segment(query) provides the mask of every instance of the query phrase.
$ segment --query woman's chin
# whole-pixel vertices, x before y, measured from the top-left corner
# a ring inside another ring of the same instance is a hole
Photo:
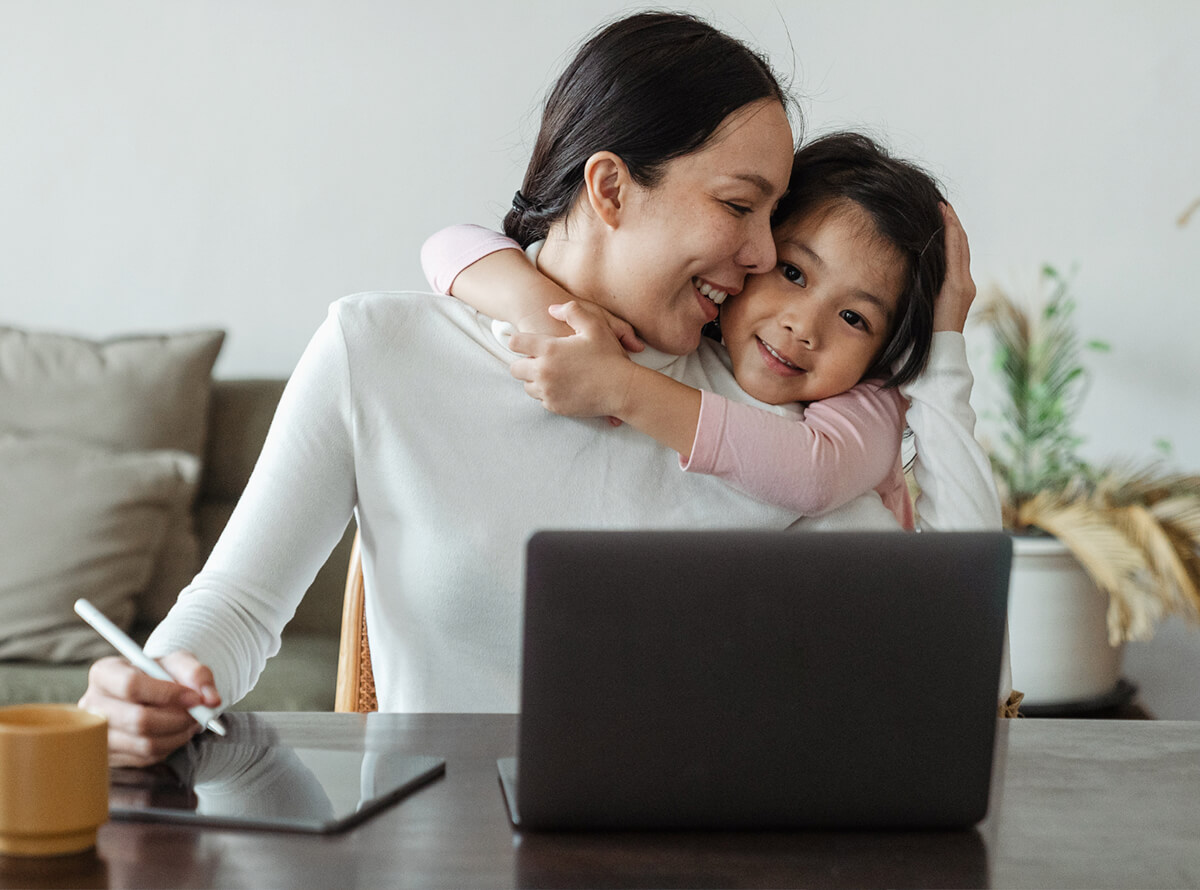
[[[696,351],[700,344],[702,338],[701,329],[682,330],[651,339],[650,337],[643,335],[643,339],[647,345],[660,351],[672,355],[687,355]]]

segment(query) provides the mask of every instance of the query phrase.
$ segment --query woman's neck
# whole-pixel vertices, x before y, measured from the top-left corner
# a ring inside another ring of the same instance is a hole
[[[593,302],[609,310],[609,289],[604,286],[603,277],[600,271],[603,267],[599,246],[594,239],[588,237],[586,222],[573,222],[569,238],[566,225],[562,222],[555,223],[551,228],[537,258],[537,269],[576,298]]]

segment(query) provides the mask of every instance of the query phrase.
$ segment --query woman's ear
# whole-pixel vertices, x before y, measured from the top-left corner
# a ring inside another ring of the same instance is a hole
[[[615,228],[619,225],[624,205],[628,198],[632,181],[628,167],[619,156],[609,151],[599,151],[590,156],[585,163],[584,174],[584,185],[587,202],[592,211],[608,228]]]

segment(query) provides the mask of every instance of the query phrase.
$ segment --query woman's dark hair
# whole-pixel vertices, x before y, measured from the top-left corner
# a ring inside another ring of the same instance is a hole
[[[913,380],[925,367],[931,347],[934,301],[947,273],[942,218],[939,203],[945,200],[933,176],[912,163],[894,157],[868,136],[844,131],[819,137],[796,152],[788,192],[777,207],[772,222],[775,227],[815,211],[835,209],[839,203],[853,202],[871,218],[877,236],[899,252],[906,266],[895,322],[889,339],[866,376],[885,379],[889,387]],[[912,347],[900,368],[892,372],[893,365]]]
[[[680,13],[646,12],[623,18],[603,28],[583,44],[548,96],[535,146],[520,190],[504,220],[504,232],[524,246],[545,237],[552,223],[568,215],[582,187],[585,162],[595,151],[612,151],[624,161],[635,181],[649,188],[661,178],[666,162],[701,148],[727,116],[748,104],[761,99],[775,99],[788,106],[789,100],[766,61],[745,45],[695,17]]]

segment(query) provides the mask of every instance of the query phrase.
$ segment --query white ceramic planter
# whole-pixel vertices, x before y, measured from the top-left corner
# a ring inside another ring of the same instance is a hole
[[[1014,558],[1009,597],[1009,630],[1013,688],[1024,692],[1026,705],[1073,704],[1098,699],[1112,692],[1120,678],[1123,646],[1113,647],[1108,644],[1106,617],[1108,597],[1098,590],[1068,549],[1054,538],[1028,538],[1014,535]]]

